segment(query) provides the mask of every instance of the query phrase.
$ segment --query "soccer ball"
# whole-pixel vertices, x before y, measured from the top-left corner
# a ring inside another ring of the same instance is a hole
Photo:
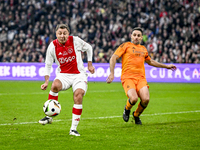
[[[59,102],[55,100],[51,99],[52,100],[48,100],[44,103],[43,110],[45,114],[46,115],[50,117],[53,117],[59,115],[61,110],[61,106]]]

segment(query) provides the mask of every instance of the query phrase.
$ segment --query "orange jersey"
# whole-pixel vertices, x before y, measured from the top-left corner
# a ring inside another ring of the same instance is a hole
[[[147,49],[144,46],[140,45],[136,45],[130,42],[126,42],[126,43],[121,44],[117,49],[114,54],[119,55],[117,56],[122,57],[122,71],[121,78],[122,80],[127,78],[144,77],[145,77],[145,69],[144,64],[145,60],[150,60],[151,58],[149,57]]]

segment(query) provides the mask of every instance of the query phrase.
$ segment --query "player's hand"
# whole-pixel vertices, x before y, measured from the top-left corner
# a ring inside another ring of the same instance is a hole
[[[89,72],[93,74],[95,71],[95,70],[94,66],[91,65],[89,66],[88,67]]]
[[[49,84],[45,83],[41,85],[41,89],[44,90],[46,90],[48,86],[48,85]]]
[[[93,74],[95,71],[95,70],[94,66],[93,66],[91,61],[88,61],[88,68],[89,72]]]
[[[106,78],[107,83],[111,83],[114,79],[114,74],[110,74],[107,79]]]
[[[171,64],[169,66],[168,64],[168,69],[172,69],[170,70],[175,71],[177,69],[175,65]]]

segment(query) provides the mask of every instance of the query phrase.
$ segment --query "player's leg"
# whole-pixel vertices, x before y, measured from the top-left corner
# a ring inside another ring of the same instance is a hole
[[[139,104],[138,105],[137,109],[133,112],[133,116],[135,120],[135,124],[142,124],[142,123],[139,117],[145,109],[147,106],[149,102],[149,91],[147,86],[145,86],[141,88],[138,92],[140,99],[141,100]]]
[[[149,90],[147,86],[146,86],[142,88],[141,88],[138,93],[141,100],[139,104],[138,103],[138,107],[135,112],[135,116],[140,116],[144,110],[148,105],[150,97],[149,92]]]
[[[128,122],[131,108],[135,105],[138,99],[138,97],[137,93],[135,89],[135,84],[133,79],[128,79],[123,82],[122,83],[124,89],[126,94],[128,97],[127,103],[126,104],[124,108],[123,117],[124,121],[127,122]]]
[[[52,99],[57,100],[58,100],[58,93],[62,88],[62,84],[60,80],[59,79],[55,79],[52,84],[51,89],[49,93],[48,100]],[[39,123],[43,125],[47,124],[51,124],[53,120],[53,118],[48,116],[46,116],[40,120],[39,119]]]
[[[149,89],[148,91],[149,85],[147,83],[146,79],[144,78],[140,78],[138,79],[139,81],[137,85],[136,89],[141,101],[140,102],[138,105],[137,109],[133,112],[133,116],[135,120],[135,124],[142,124],[142,123],[139,117],[145,109],[147,106],[149,102]]]
[[[48,99],[51,99],[58,100],[58,93],[61,89],[62,91],[62,84],[60,80],[59,79],[55,79],[52,84],[51,89],[49,93]]]
[[[81,77],[79,74],[75,81],[72,85],[73,90],[74,94],[73,96],[74,102],[73,108],[72,111],[72,122],[69,134],[71,135],[80,136],[80,135],[77,131],[77,127],[79,123],[81,117],[82,111],[82,105],[83,97],[85,94],[87,90],[87,77],[83,75]]]
[[[131,110],[132,107],[137,103],[138,99],[138,95],[135,89],[133,88],[131,89],[127,92],[127,94],[129,98],[127,101],[126,108],[127,110]]]
[[[69,81],[70,77],[65,74],[59,73],[61,74],[58,74],[56,78],[54,80],[52,84],[51,89],[49,93],[48,99],[51,99],[58,100],[58,92],[62,90],[66,90],[66,89],[70,88],[71,84],[70,86],[71,83]],[[40,120],[39,119],[39,123],[43,125],[52,123],[53,119],[52,117],[46,116]]]
[[[83,98],[85,91],[82,89],[76,89],[74,93],[74,103],[72,111],[72,122],[70,130],[70,135],[80,136],[80,135],[77,131],[77,127],[79,123],[82,112],[82,104]]]

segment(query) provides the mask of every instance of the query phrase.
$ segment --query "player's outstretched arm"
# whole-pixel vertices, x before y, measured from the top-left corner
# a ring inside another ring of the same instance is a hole
[[[111,83],[114,79],[114,70],[116,62],[116,61],[119,57],[119,56],[115,54],[114,53],[110,59],[110,74],[107,79],[107,81],[106,79],[107,83]]]
[[[146,60],[146,62],[147,64],[155,67],[164,68],[171,69],[172,71],[176,70],[176,66],[172,64],[168,65],[166,65],[162,63],[160,63],[152,59],[150,60]]]
[[[171,69],[173,71],[177,69],[175,65],[171,64],[169,65],[167,65],[167,69]]]

